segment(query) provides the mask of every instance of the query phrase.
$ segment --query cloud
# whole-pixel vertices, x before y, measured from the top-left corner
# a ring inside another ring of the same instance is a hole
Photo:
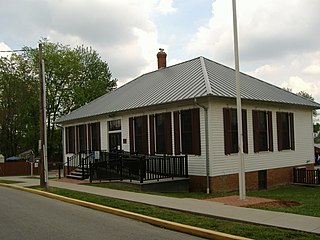
[[[202,55],[220,63],[234,67],[232,13],[232,1],[218,0],[181,1],[165,0],[155,0],[151,1],[139,0],[116,1],[110,0],[64,0],[62,5],[61,1],[47,0],[43,1],[35,0],[6,1],[5,7],[0,8],[1,36],[1,41],[11,48],[16,49],[26,46],[36,47],[39,40],[43,37],[47,37],[53,42],[58,42],[72,47],[78,45],[92,46],[108,64],[114,77],[118,78],[121,84],[138,76],[143,73],[157,69],[156,56],[159,47],[164,48],[168,55],[167,66]],[[320,0],[285,0],[281,1],[273,0],[242,0],[237,2],[240,57],[240,67],[242,71],[278,86],[285,84],[290,85],[298,82],[310,90],[316,100],[320,102],[320,95],[317,91],[317,83],[320,78],[319,68],[320,64],[320,51],[319,47],[320,37],[317,31],[320,21],[320,15],[318,11],[320,4]],[[302,81],[292,80],[292,76],[298,77]]]
[[[310,91],[312,88],[312,84],[303,80],[301,77],[297,76],[291,76],[288,81],[289,82],[283,82],[281,85],[281,87],[293,89],[291,90],[295,93],[302,91],[310,92]]]
[[[103,60],[107,61],[113,76],[121,80],[125,81],[139,75],[149,62],[148,52],[155,54],[160,45],[157,38],[157,30],[156,26],[151,19],[152,14],[156,6],[164,10],[166,6],[167,11],[173,11],[172,2],[161,1],[158,5],[155,1],[133,0],[120,1],[102,0],[64,0],[63,4],[57,1],[18,0],[14,1],[9,1],[5,8],[0,8],[0,18],[2,25],[2,35],[5,36],[4,43],[19,41],[20,47],[25,45],[35,47],[40,39],[44,37],[48,38],[53,42],[59,42],[65,45],[69,45],[73,47],[79,45],[91,46],[101,55]]]
[[[157,11],[161,13],[167,15],[165,14],[170,14],[175,13],[177,9],[173,7],[173,0],[160,0],[157,7],[156,8]]]
[[[320,36],[317,31],[320,21],[320,15],[317,13],[320,8],[320,1],[316,0],[282,0],[284,1],[270,0],[266,1],[262,0],[243,0],[237,2],[238,29],[240,61],[240,70],[278,86],[285,86],[297,91],[303,90],[308,92],[314,96],[317,101],[320,101],[320,94],[317,81],[320,77],[320,53],[319,48]],[[231,1],[217,0],[212,2],[212,15],[207,24],[198,28],[187,45],[190,52],[200,52],[216,61],[234,67],[232,7]]]
[[[290,54],[305,51],[311,51],[318,46],[320,38],[316,33],[320,19],[317,9],[320,9],[320,2],[316,0],[310,0],[307,2],[300,0],[285,0],[280,2],[275,0],[264,1],[260,0],[253,1],[249,0],[238,1],[237,7],[239,42],[241,57],[244,61],[264,61],[278,57],[284,54]],[[189,49],[204,51],[209,52],[212,56],[228,63],[232,61],[233,57],[233,33],[232,10],[231,1],[218,0],[213,2],[212,7],[212,17],[206,26],[200,27],[194,35],[189,44]]]
[[[307,67],[303,70],[305,73],[312,74],[320,74],[320,65],[311,65]]]

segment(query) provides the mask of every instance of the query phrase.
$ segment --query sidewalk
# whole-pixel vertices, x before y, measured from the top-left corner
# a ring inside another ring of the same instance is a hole
[[[302,231],[320,234],[320,218],[286,213],[276,212],[226,205],[223,203],[203,200],[184,198],[174,198],[148,194],[129,192],[96,187],[89,186],[72,183],[61,182],[53,180],[49,180],[49,186],[61,188],[83,192],[120,199],[147,204],[172,209],[222,218],[258,224]],[[22,183],[14,184],[25,187],[30,186],[39,185],[39,179],[34,179],[23,177],[0,177],[0,180],[14,180],[24,182]]]

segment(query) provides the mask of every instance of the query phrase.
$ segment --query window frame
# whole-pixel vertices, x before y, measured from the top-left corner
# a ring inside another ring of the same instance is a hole
[[[86,124],[76,125],[77,133],[77,147],[79,152],[83,152],[87,150],[87,126]]]
[[[232,125],[236,125],[237,127],[237,109],[233,108],[223,108],[223,114],[224,136],[224,143],[225,155],[228,155],[239,152],[238,141],[238,129],[234,130],[232,130]],[[246,109],[242,109],[242,120],[243,142],[243,151],[244,153],[248,153],[248,140],[247,119],[247,111]],[[236,140],[234,144],[236,145],[233,145],[233,139],[237,139]],[[235,119],[236,123],[232,122],[232,119]]]
[[[150,133],[150,153],[153,154],[157,153],[158,154],[172,154],[172,127],[171,112],[165,112],[163,113],[158,113],[154,115],[150,115],[149,117]]]
[[[75,150],[75,126],[68,126],[70,127],[66,127],[66,154],[71,153],[75,154],[76,153]]]
[[[149,153],[148,134],[148,122],[147,115],[142,115],[144,116],[130,117],[129,120],[129,130],[130,148],[130,152],[133,153],[147,154]]]
[[[295,141],[294,120],[294,114],[291,112],[277,112],[277,127],[278,147],[278,151],[289,150],[295,150]]]
[[[272,116],[272,112],[270,111],[258,110],[252,110],[252,114],[253,134],[254,151],[255,153],[259,152],[268,151],[272,152],[273,150],[273,137]],[[264,124],[264,126],[261,126],[262,120]],[[264,146],[261,144],[265,143],[265,145]]]
[[[200,128],[200,108],[191,108],[193,109],[182,110],[174,112],[174,135],[175,155],[188,154],[201,155],[201,151]],[[192,119],[189,127],[187,127],[186,118]],[[187,145],[187,141],[191,141],[191,144]]]
[[[95,122],[93,123],[89,123],[88,130],[89,140],[88,144],[89,150],[101,150],[101,143],[100,122]]]
[[[109,132],[114,131],[120,131],[121,129],[121,119],[115,119],[117,120],[112,120],[108,121],[108,130]]]

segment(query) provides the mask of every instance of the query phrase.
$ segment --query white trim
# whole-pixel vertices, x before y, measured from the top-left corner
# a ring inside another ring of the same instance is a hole
[[[213,95],[213,94],[210,84],[209,79],[205,65],[204,60],[205,59],[201,56],[200,55],[200,60],[203,73],[205,83],[208,96],[209,95]]]

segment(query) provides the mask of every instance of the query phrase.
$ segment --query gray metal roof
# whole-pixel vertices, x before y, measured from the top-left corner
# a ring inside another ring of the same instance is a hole
[[[156,71],[145,74],[135,79],[113,91],[100,97],[93,101],[60,118],[58,123],[94,116],[139,108],[183,100],[191,99],[210,95],[219,97],[236,98],[236,86],[234,69],[225,66],[210,60],[202,57],[200,57],[172,66],[160,69]],[[241,73],[240,77],[241,83],[241,97],[244,99],[300,105],[315,108],[320,108],[320,104],[314,102],[301,97],[258,79],[245,74]]]

